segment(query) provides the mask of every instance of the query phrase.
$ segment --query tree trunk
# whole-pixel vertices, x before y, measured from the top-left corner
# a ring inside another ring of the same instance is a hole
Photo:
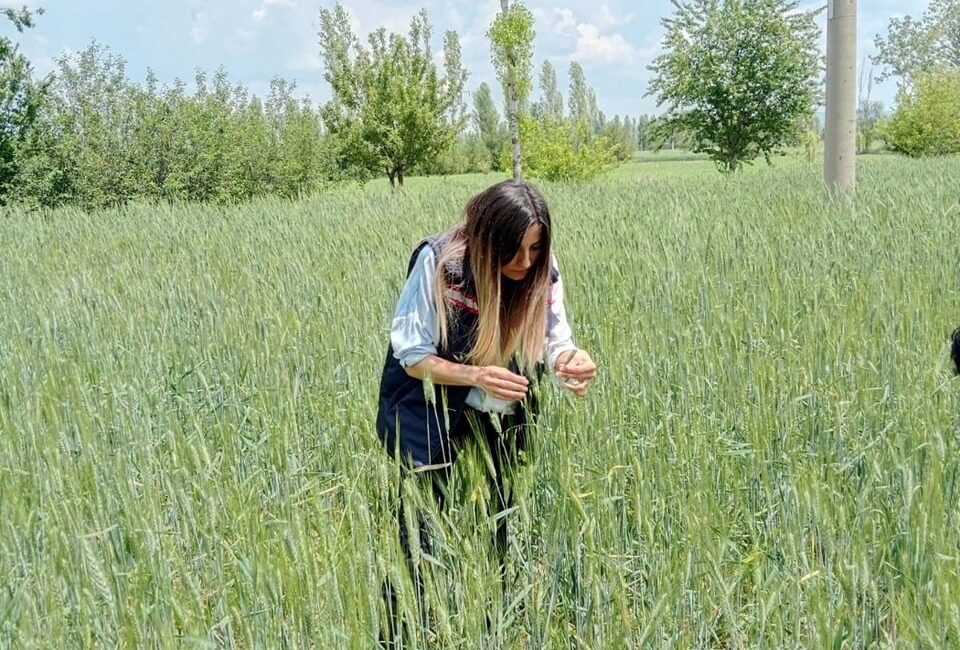
[[[397,170],[397,177],[399,186],[402,187],[404,184],[404,171],[402,168]]]
[[[507,119],[511,135],[513,166],[513,180],[522,180],[522,158],[520,138],[519,112],[516,83],[514,76],[514,63],[508,60],[507,62],[506,89]],[[502,12],[506,15],[509,11],[509,0],[501,0]]]
[[[508,86],[508,122],[510,126],[512,147],[513,171],[513,179],[519,181],[523,179],[522,170],[522,155],[520,137],[519,117],[518,113],[515,83],[511,80]]]
[[[387,171],[391,187],[392,188],[396,188],[396,170],[391,169]]]

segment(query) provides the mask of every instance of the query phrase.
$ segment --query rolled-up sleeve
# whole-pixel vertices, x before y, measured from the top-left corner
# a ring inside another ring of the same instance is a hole
[[[575,350],[576,346],[573,340],[572,331],[568,321],[564,301],[563,281],[558,272],[558,277],[552,288],[547,317],[547,358],[551,369],[555,368],[558,357],[562,354],[571,350]],[[553,261],[554,268],[558,269],[555,257]]]
[[[436,262],[434,252],[428,244],[422,249],[404,286],[399,299],[391,327],[390,338],[395,357],[403,367],[414,366],[429,356],[437,353],[437,342],[439,338],[438,322],[434,297],[434,289]]]

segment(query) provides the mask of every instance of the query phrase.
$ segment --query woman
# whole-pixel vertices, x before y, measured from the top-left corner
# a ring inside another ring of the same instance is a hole
[[[469,201],[463,222],[424,241],[413,251],[408,268],[408,277],[397,306],[381,381],[377,430],[388,451],[430,486],[441,508],[444,501],[444,487],[457,452],[473,440],[488,454],[493,515],[512,506],[508,474],[525,446],[527,424],[537,407],[529,388],[546,361],[567,390],[582,398],[596,375],[596,366],[588,353],[575,347],[563,305],[563,286],[551,250],[551,218],[545,200],[533,186],[519,181],[504,181],[489,188]],[[418,568],[413,562],[401,498],[400,537],[418,589],[423,589]],[[506,549],[506,517],[499,517],[494,541],[501,567]],[[418,517],[422,550],[429,552],[429,540],[422,514]],[[396,605],[389,584],[386,596],[389,608]]]

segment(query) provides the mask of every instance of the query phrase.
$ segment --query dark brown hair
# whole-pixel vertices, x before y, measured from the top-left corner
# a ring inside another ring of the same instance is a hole
[[[551,251],[551,217],[545,201],[536,187],[522,181],[507,180],[492,186],[472,198],[466,207],[464,220],[449,232],[450,240],[437,262],[436,300],[442,341],[446,341],[447,319],[444,268],[449,261],[459,260],[472,275],[476,291],[479,315],[476,341],[468,356],[470,362],[479,365],[505,365],[508,359],[519,352],[521,365],[532,368],[543,354],[550,283]],[[541,225],[541,237],[537,259],[523,280],[515,283],[504,279],[501,271],[516,255],[528,230],[536,224]]]

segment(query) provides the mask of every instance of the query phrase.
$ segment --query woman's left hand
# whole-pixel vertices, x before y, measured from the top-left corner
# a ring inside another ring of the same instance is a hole
[[[561,354],[557,361],[555,370],[556,374],[562,381],[564,387],[579,397],[585,396],[590,382],[597,376],[597,366],[586,351],[578,349]]]

